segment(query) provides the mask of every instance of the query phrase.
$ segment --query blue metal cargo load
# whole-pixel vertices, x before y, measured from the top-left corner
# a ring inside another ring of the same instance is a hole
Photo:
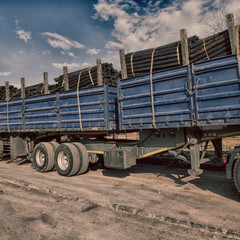
[[[240,124],[240,78],[239,78],[237,57],[234,55],[224,57],[195,64],[186,66],[182,66],[174,69],[152,73],[152,81],[150,75],[146,75],[134,78],[123,79],[118,82],[118,102],[119,126],[120,130],[131,130],[159,128],[174,128],[200,126],[204,126],[235,125]]]
[[[36,132],[41,131],[97,131],[116,129],[116,97],[117,95],[115,87],[105,86],[99,86],[94,88],[84,89],[79,91],[70,91],[29,98],[18,100],[13,100],[2,102],[0,104],[0,132],[21,132],[32,131]]]

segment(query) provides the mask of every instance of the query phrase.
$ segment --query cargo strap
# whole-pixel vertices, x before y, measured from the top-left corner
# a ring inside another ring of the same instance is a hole
[[[88,71],[89,75],[89,77],[93,86],[95,85],[92,78],[91,73],[91,68],[93,67],[90,67]]]
[[[133,56],[135,53],[134,51],[131,55],[131,65],[132,75],[135,76],[133,68]]]
[[[78,77],[77,88],[77,94],[78,108],[79,116],[80,130],[83,131],[82,123],[81,112],[80,102],[79,91],[80,81],[82,72],[89,70],[88,71],[89,75],[92,85],[94,85],[93,78],[92,80],[91,72],[90,72],[92,67],[89,67],[91,68],[81,70],[79,73]]]
[[[178,42],[176,50],[177,52],[177,56],[178,64],[180,65],[181,64],[180,61],[179,48],[181,42]]]
[[[81,75],[84,70],[81,70],[79,73],[77,85],[77,94],[78,108],[79,116],[80,130],[83,131],[82,125],[81,112],[80,103],[79,92],[79,88]]]
[[[208,61],[210,59],[208,55],[207,50],[205,44],[205,39],[203,39],[203,44],[204,50],[206,54]]]
[[[153,65],[154,55],[156,48],[154,48],[152,52],[151,60],[150,75],[150,85],[151,97],[152,113],[153,123],[153,127],[156,128],[155,114],[154,103],[153,89],[152,76]]]

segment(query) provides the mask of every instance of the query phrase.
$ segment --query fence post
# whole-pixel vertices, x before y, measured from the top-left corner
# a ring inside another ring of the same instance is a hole
[[[97,65],[97,84],[100,85],[98,86],[103,85],[102,69],[102,64],[101,59],[97,59],[96,61]]]
[[[180,32],[180,39],[181,43],[182,57],[183,65],[188,65],[189,63],[189,55],[188,46],[187,31],[186,29],[181,29]]]
[[[231,48],[232,54],[238,53],[237,52],[236,35],[236,31],[234,23],[234,17],[232,13],[226,15],[226,21],[228,29],[229,36]]]
[[[126,66],[125,53],[124,49],[120,49],[119,51],[120,59],[121,71],[122,79],[126,79],[127,77],[127,70]]]
[[[63,66],[63,76],[64,86],[64,90],[67,91],[69,90],[69,86],[68,71],[67,66]]]
[[[49,92],[48,77],[48,72],[44,72],[43,74],[44,82],[44,87],[43,85],[44,90],[44,94],[48,94]]]
[[[6,99],[7,101],[10,100],[10,95],[9,86],[9,82],[7,81],[6,80],[5,85]]]
[[[25,98],[25,78],[22,77],[21,80],[21,98]]]

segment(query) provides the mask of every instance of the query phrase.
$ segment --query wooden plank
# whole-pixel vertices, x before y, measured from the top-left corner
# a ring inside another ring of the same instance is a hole
[[[102,85],[103,85],[102,69],[102,64],[101,59],[97,59],[96,61],[97,65],[97,82],[99,86]]]
[[[67,66],[63,66],[63,76],[64,86],[64,90],[67,91],[69,90],[69,86],[68,71]]]
[[[21,78],[21,98],[25,98],[26,97],[25,92],[25,78]]]
[[[240,53],[239,38],[239,31],[240,25],[237,25],[236,28],[236,32],[235,30],[236,34],[236,45],[237,57],[238,65],[239,77],[240,79]]]
[[[127,70],[125,57],[125,53],[124,49],[120,49],[119,52],[120,59],[121,71],[122,79],[126,79],[127,77]]]
[[[48,77],[48,72],[44,72],[43,74],[44,82],[44,94],[48,94],[49,92]]]
[[[226,21],[228,29],[229,36],[230,42],[232,53],[232,54],[236,54],[237,52],[236,35],[235,27],[234,22],[234,18],[232,13],[226,15]]]
[[[187,31],[186,29],[181,29],[180,32],[180,39],[181,43],[182,57],[183,65],[185,65],[189,64],[189,53],[188,46]]]
[[[10,96],[9,83],[7,80],[5,83],[6,97],[7,102],[9,99],[10,101]]]

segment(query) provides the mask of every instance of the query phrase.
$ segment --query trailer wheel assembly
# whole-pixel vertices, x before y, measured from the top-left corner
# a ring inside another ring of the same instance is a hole
[[[239,193],[240,191],[240,159],[239,157],[235,164],[233,173],[234,181],[236,187]]]
[[[63,143],[58,146],[55,153],[55,167],[58,173],[63,176],[72,176],[77,174],[79,170],[80,166],[80,161],[81,157],[77,147],[74,144],[70,143]]]
[[[36,169],[37,171],[42,172],[46,172],[51,171],[54,167],[54,157],[55,147],[49,143],[47,142],[42,142],[38,144],[37,144],[35,148],[34,147],[33,160],[33,165]]]
[[[85,173],[88,169],[89,165],[89,161],[88,154],[86,147],[81,143],[77,142],[73,142],[73,144],[77,147],[79,152],[80,152],[80,157],[81,157],[80,159],[81,161],[79,170],[77,174],[79,175]]]

